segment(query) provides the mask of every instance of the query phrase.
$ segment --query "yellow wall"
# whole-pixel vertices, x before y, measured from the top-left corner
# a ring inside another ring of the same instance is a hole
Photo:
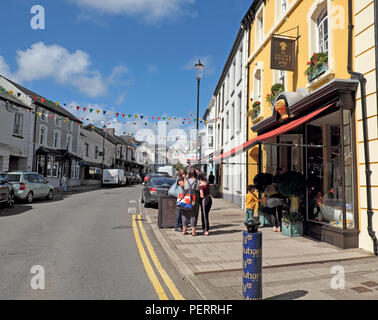
[[[334,78],[349,79],[350,77],[347,71],[347,38],[348,14],[347,5],[345,0],[316,0],[312,1],[306,0],[293,0],[289,1],[288,9],[284,15],[278,18],[275,13],[277,0],[267,0],[264,9],[264,39],[260,44],[256,45],[255,39],[256,33],[257,17],[252,24],[250,32],[249,75],[249,96],[254,93],[254,78],[255,72],[261,65],[262,69],[262,109],[261,119],[253,123],[249,117],[249,129],[259,121],[272,115],[272,108],[266,100],[267,93],[271,93],[271,87],[274,83],[274,70],[270,70],[271,47],[270,43],[273,33],[278,34],[298,26],[300,37],[298,41],[296,68],[294,72],[286,72],[286,91],[295,91],[300,88],[306,88],[310,91],[315,90]],[[334,23],[337,28],[329,28],[329,71],[323,76],[309,84],[307,77],[304,72],[307,68],[307,63],[315,50],[310,51],[309,44],[310,43],[308,14],[318,5],[318,4],[327,3],[329,23]],[[251,183],[257,170],[249,170],[249,183]],[[253,139],[257,135],[251,130],[248,131],[248,140]],[[295,29],[284,35],[297,36],[297,30]],[[249,157],[249,162],[254,163],[253,157]],[[251,108],[254,101],[250,99],[249,102]],[[257,15],[261,9],[257,8]]]
[[[277,0],[267,0],[264,9],[264,39],[261,45],[255,46],[256,18],[251,26],[250,38],[251,42],[249,56],[249,96],[254,93],[254,74],[257,67],[262,66],[262,112],[261,117],[257,122],[272,115],[272,108],[265,100],[274,82],[273,77],[274,71],[270,69],[270,43],[273,33],[279,33],[299,26],[300,39],[298,41],[298,51],[296,68],[295,72],[287,72],[286,81],[286,91],[295,91],[300,87],[306,88],[311,92],[335,78],[344,79],[350,79],[347,69],[348,37],[348,3],[344,0],[290,0],[286,15],[278,19],[275,16]],[[374,8],[374,0],[354,0],[354,22],[355,26],[354,35],[354,70],[363,73],[367,80],[367,95],[369,131],[369,142],[371,153],[372,184],[374,220],[373,228],[378,234],[378,153],[373,151],[378,149],[377,104],[375,73]],[[308,15],[316,5],[324,1],[327,3],[329,23],[329,72],[309,85],[307,77],[304,73],[307,67],[307,62],[315,51],[310,49],[309,19]],[[361,106],[360,93],[358,90],[356,104],[356,128],[358,139],[357,144],[358,182],[360,222],[360,247],[370,251],[373,249],[372,242],[367,233],[366,194],[365,168],[364,163]],[[257,169],[248,171],[249,184],[257,172]],[[252,139],[257,135],[250,129],[247,138]],[[286,35],[296,36],[296,29]],[[249,117],[249,129],[254,124]],[[254,101],[249,99],[249,107],[251,108]],[[254,163],[254,159],[249,156],[249,162]]]

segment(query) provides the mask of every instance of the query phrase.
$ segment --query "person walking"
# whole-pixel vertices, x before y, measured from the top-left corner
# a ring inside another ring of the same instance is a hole
[[[186,235],[189,221],[192,229],[192,236],[197,236],[196,227],[197,226],[198,214],[200,200],[199,199],[199,188],[195,170],[190,169],[184,184],[184,188],[185,192],[191,192],[195,198],[195,207],[191,210],[181,210],[182,217],[183,235]]]
[[[210,224],[209,221],[209,213],[211,209],[212,203],[212,199],[210,193],[210,186],[203,173],[201,173],[198,178],[199,182],[199,186],[201,211],[201,216],[202,226],[204,233],[205,237],[209,235]]]
[[[187,172],[185,169],[180,169],[182,170],[179,170],[178,176],[176,181],[177,185],[184,189]],[[182,230],[182,210],[179,208],[177,208],[177,211],[175,223],[175,231],[181,232]]]
[[[63,174],[63,175],[60,181],[60,188],[59,186],[60,191],[66,192],[67,190],[67,181],[66,174]]]

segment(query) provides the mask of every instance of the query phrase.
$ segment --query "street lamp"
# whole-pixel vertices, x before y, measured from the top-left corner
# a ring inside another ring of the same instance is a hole
[[[194,67],[196,72],[197,86],[197,127],[196,125],[197,130],[196,135],[197,133],[196,142],[196,161],[198,162],[199,134],[199,116],[200,90],[200,82],[203,76],[204,65],[202,64],[200,60],[198,62]]]

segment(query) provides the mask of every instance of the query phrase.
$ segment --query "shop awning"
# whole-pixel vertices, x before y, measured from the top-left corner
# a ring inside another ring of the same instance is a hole
[[[221,154],[214,158],[214,161],[226,159],[234,156],[249,149],[254,146],[261,143],[262,144],[276,137],[286,133],[309,121],[328,109],[335,105],[335,103],[326,106],[313,112],[306,115],[283,125],[271,131],[261,135],[237,147],[232,149],[225,153]]]

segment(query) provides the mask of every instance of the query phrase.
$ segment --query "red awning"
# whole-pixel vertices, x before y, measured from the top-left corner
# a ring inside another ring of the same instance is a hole
[[[328,105],[309,114],[288,123],[284,124],[278,128],[266,133],[259,136],[237,147],[230,150],[229,151],[214,158],[214,161],[220,160],[235,156],[237,154],[249,149],[257,144],[266,142],[276,137],[286,133],[292,130],[314,118],[324,111],[335,105],[335,103],[331,103],[333,104]]]

